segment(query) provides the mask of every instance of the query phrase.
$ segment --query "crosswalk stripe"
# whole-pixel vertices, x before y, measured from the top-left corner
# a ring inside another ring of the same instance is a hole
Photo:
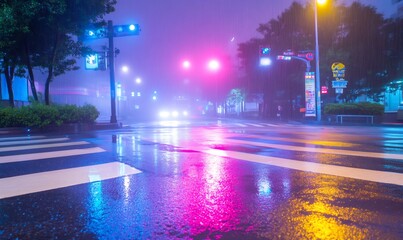
[[[249,126],[258,127],[265,127],[261,125],[259,125],[261,124],[248,123]]]
[[[87,183],[95,182],[109,179],[141,173],[141,171],[128,165],[116,162],[102,164],[59,170],[24,175],[0,179],[0,199],[18,196],[33,193],[56,189],[66,187]]]
[[[2,137],[1,136],[0,141],[7,141],[22,140],[31,139],[44,138],[44,136],[21,136],[19,137]]]
[[[49,138],[47,139],[32,140],[20,141],[16,141],[0,142],[0,146],[21,145],[23,145],[39,143],[56,142],[65,141],[69,140],[69,138]]]
[[[198,147],[194,145],[182,146],[183,147],[189,147],[193,150],[216,156],[231,158],[246,161],[259,163],[286,168],[322,174],[327,174],[337,176],[382,183],[393,184],[403,186],[403,173],[388,172],[340,166],[328,164],[317,163],[306,161],[302,161],[291,159],[266,156],[255,154],[240,152],[206,148],[204,144]],[[403,155],[399,154],[394,154],[370,152],[364,152],[334,149],[314,148],[308,148],[285,145],[273,144],[249,141],[230,139],[226,139],[220,144],[231,143],[245,145],[260,146],[295,151],[318,152],[329,154],[336,154],[356,156],[367,157],[376,157],[384,159],[403,159]],[[148,140],[155,142],[155,140]]]
[[[313,145],[340,147],[354,147],[359,145],[359,144],[343,142],[341,141],[332,141],[322,140],[306,139],[288,138],[280,137],[276,137],[260,135],[249,134],[245,134],[241,137],[252,138],[262,140],[272,140],[281,141],[292,142],[303,143]],[[235,135],[235,134],[232,136],[236,137],[240,137],[240,135],[239,134]]]
[[[79,149],[65,150],[58,151],[54,151],[39,153],[23,154],[7,156],[1,156],[0,159],[0,164],[5,163],[20,162],[24,161],[39,160],[51,158],[63,157],[80,155],[96,153],[105,152],[105,150],[101,148],[97,147],[92,147],[94,148]]]
[[[378,171],[340,166],[310,162],[281,158],[258,155],[248,153],[210,149],[208,150],[202,150],[202,152],[216,156],[232,158],[246,161],[259,163],[292,169],[316,173],[325,174],[356,179],[382,183],[393,184],[403,186],[403,174],[399,173]]]
[[[288,150],[297,151],[310,152],[330,154],[334,154],[354,156],[374,158],[388,159],[392,159],[403,160],[403,154],[382,153],[376,152],[369,152],[355,151],[338,149],[324,148],[301,147],[297,146],[284,145],[276,144],[272,144],[260,142],[248,141],[231,139],[227,139],[226,142],[229,143],[244,144],[262,147],[268,147],[272,148]]]
[[[0,147],[0,152],[15,151],[24,150],[28,150],[46,148],[60,147],[71,146],[75,146],[89,144],[88,142],[82,141],[78,141],[76,142],[72,142],[58,143],[46,144],[22,146],[6,147]]]

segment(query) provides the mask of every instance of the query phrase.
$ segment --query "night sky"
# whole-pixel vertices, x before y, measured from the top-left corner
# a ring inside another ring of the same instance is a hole
[[[213,58],[226,59],[230,58],[235,62],[237,44],[259,36],[256,30],[260,23],[268,22],[271,18],[275,18],[291,5],[292,0],[118,0],[115,13],[106,16],[105,20],[113,20],[113,24],[120,24],[139,23],[143,32],[138,36],[115,38],[115,47],[121,50],[115,61],[116,81],[129,84],[133,83],[135,78],[140,77],[143,81],[143,88],[150,90],[166,91],[170,87],[175,86],[174,90],[184,84],[192,85],[192,81],[217,81],[217,79],[210,76],[206,68],[207,60]],[[53,88],[61,87],[63,82],[69,82],[69,86],[79,83],[84,89],[109,88],[109,71],[96,71],[80,70],[76,72],[58,77],[53,84]],[[396,11],[392,6],[392,0],[361,0],[361,3],[375,6],[379,12],[388,17]],[[94,50],[98,50],[107,45],[107,40],[95,40],[89,44]],[[189,59],[192,63],[192,73],[186,72],[181,66],[181,62],[185,59]],[[228,78],[233,76],[224,76],[228,69],[224,65],[219,76]],[[129,67],[129,72],[123,73],[120,68],[125,65]],[[339,1],[339,2],[349,4],[350,0]],[[84,70],[84,59],[81,64]]]

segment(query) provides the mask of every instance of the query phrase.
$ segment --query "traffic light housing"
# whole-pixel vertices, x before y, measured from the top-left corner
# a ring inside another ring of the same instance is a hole
[[[272,62],[270,58],[271,48],[266,46],[264,46],[259,48],[259,62],[261,66],[267,66],[271,65]]]
[[[262,56],[266,56],[270,55],[271,51],[271,48],[269,47],[260,47],[260,55]]]
[[[84,39],[89,39],[87,40],[95,39],[106,38],[108,37],[108,33],[107,28],[102,27],[100,28],[89,29],[85,30],[84,35]]]
[[[130,24],[126,25],[114,25],[113,28],[112,36],[115,37],[131,36],[135,35],[139,35],[141,30],[139,24]],[[83,38],[85,40],[91,40],[96,39],[107,38],[109,37],[108,32],[108,28],[106,27],[102,27],[98,28],[93,28],[85,30]]]
[[[139,24],[131,24],[127,25],[117,25],[113,26],[113,35],[114,37],[118,37],[134,35],[139,35],[141,30]]]

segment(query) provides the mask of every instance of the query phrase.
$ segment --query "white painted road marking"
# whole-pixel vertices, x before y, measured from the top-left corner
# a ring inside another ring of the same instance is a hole
[[[7,141],[20,140],[35,139],[39,138],[43,138],[46,136],[21,136],[19,137],[0,137],[0,141]]]
[[[76,142],[70,142],[60,143],[46,144],[34,145],[30,145],[10,147],[0,147],[0,152],[15,151],[24,150],[28,150],[45,148],[62,147],[69,146],[73,146],[89,144],[88,142],[82,141],[78,141]]]
[[[5,163],[20,162],[24,161],[39,160],[51,158],[63,157],[80,155],[96,153],[105,152],[105,150],[101,148],[97,147],[92,147],[94,148],[78,149],[66,150],[47,152],[41,153],[23,154],[7,156],[1,156],[0,159],[0,164]]]
[[[4,146],[19,145],[24,145],[38,143],[42,143],[55,142],[66,141],[70,139],[68,138],[52,138],[48,139],[43,139],[35,140],[23,139],[27,141],[14,141],[4,142],[0,142],[0,146]],[[15,140],[17,140],[16,138]]]
[[[321,148],[303,147],[286,145],[274,144],[259,142],[240,140],[230,139],[226,139],[225,142],[228,143],[243,144],[256,146],[263,147],[267,147],[279,149],[290,150],[295,151],[314,152],[316,153],[335,154],[352,156],[367,157],[371,158],[392,159],[403,160],[403,154],[382,153],[376,152],[368,152],[356,151],[346,150],[327,148]]]
[[[398,185],[403,186],[403,174],[399,173],[378,171],[347,167],[316,163],[304,161],[300,161],[289,159],[265,156],[247,153],[230,151],[226,151],[213,149],[202,150],[202,152],[213,155],[218,156],[259,163],[292,169],[316,173],[325,174],[362,180]]]
[[[0,199],[18,196],[33,193],[56,189],[87,183],[105,180],[140,173],[141,171],[128,165],[117,162],[81,167],[45,172],[31,174],[6,178],[0,179]]]
[[[297,170],[337,176],[382,183],[393,184],[403,186],[403,174],[399,173],[364,169],[347,167],[334,165],[317,163],[306,161],[300,161],[292,159],[273,157],[247,153],[214,149],[208,148],[208,145],[200,145],[196,148],[195,145],[181,146],[197,151],[217,156],[232,158],[240,160],[259,163]],[[223,144],[229,143],[265,147],[270,147],[280,149],[310,152],[320,152],[328,154],[335,154],[350,155],[364,157],[371,157],[399,159],[403,156],[399,154],[394,154],[341,150],[335,149],[313,148],[296,147],[287,145],[269,144],[258,142],[230,139],[220,139],[215,142]],[[162,144],[168,144],[170,143],[159,142]],[[155,141],[148,139],[148,141],[155,142]]]

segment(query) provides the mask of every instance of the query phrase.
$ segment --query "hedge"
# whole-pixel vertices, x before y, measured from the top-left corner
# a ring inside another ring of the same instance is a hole
[[[0,127],[29,127],[44,128],[50,126],[59,126],[70,123],[94,123],[99,115],[99,111],[94,106],[90,105],[79,106],[73,105],[53,105],[51,106],[39,104],[34,104],[29,106],[25,106],[20,108],[0,108]]]
[[[325,105],[324,109],[324,113],[328,115],[338,115],[342,114],[355,115],[382,115],[384,112],[384,106],[380,104],[376,103],[362,102],[360,103],[341,103],[329,104]]]

